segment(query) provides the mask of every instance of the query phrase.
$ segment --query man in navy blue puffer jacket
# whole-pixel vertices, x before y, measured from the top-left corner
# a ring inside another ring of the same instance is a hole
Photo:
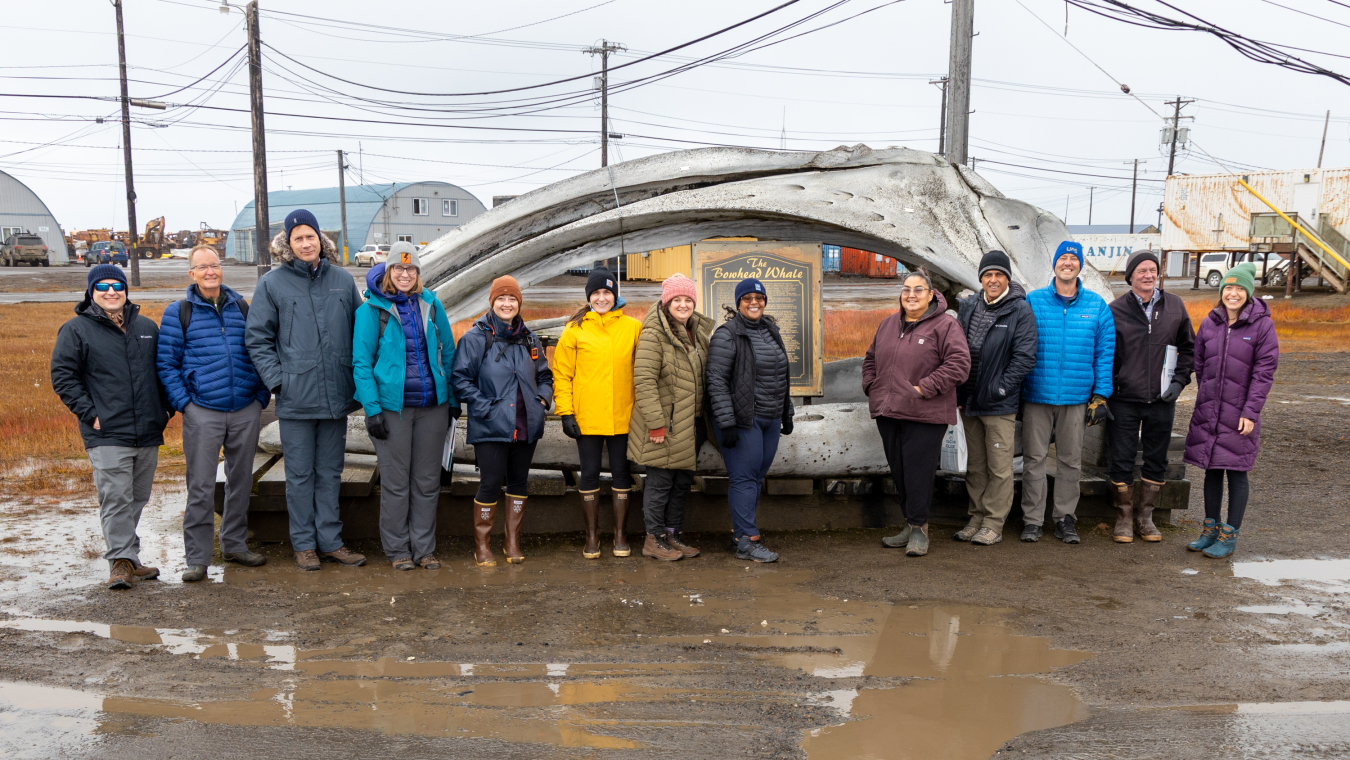
[[[252,482],[252,467],[259,437],[261,412],[271,396],[255,369],[244,343],[247,303],[236,291],[224,286],[220,259],[212,247],[195,247],[189,257],[189,275],[192,280],[185,299],[169,305],[163,314],[157,351],[157,371],[173,408],[183,414],[183,444],[187,468],[187,494],[184,518],[184,539],[187,568],[182,577],[187,583],[204,580],[213,548],[214,489],[220,452],[224,447],[226,483],[220,534],[222,558],[249,566],[264,565],[265,557],[249,550],[246,544],[248,507]]]

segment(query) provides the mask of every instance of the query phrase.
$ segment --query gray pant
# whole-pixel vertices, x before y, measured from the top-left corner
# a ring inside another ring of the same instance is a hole
[[[107,548],[104,558],[111,564],[116,559],[127,559],[139,567],[139,538],[136,531],[143,508],[149,500],[158,459],[158,447],[99,446],[87,450],[94,472],[94,480],[100,508],[101,527]]]
[[[343,546],[341,535],[342,525],[339,515],[339,497],[342,471],[344,466],[347,419],[283,419],[278,420],[286,480],[286,499],[292,548],[297,552],[317,549],[324,552],[335,551]]]
[[[381,494],[379,529],[383,550],[390,560],[409,557],[415,562],[434,553],[443,448],[449,424],[449,404],[442,404],[434,407],[405,407],[401,412],[385,411],[380,413],[388,430],[387,440],[372,439],[378,456]]]
[[[1057,464],[1053,518],[1057,522],[1066,516],[1074,516],[1079,498],[1079,482],[1081,471],[1081,459],[1085,429],[1086,404],[1054,406],[1026,402],[1023,407],[1023,449],[1024,459],[1022,508],[1026,525],[1044,525],[1047,496],[1047,480],[1045,464],[1052,435],[1055,441]]]
[[[965,479],[969,498],[970,526],[987,527],[1001,534],[1013,501],[1014,489],[1013,465],[1015,440],[1016,414],[991,416],[962,416],[968,447],[968,461]]]
[[[191,565],[209,565],[212,554],[214,533],[214,492],[221,450],[224,449],[225,490],[219,540],[224,554],[247,551],[248,513],[252,480],[252,471],[260,430],[261,403],[256,401],[235,412],[214,411],[191,403],[183,410],[183,445],[186,461],[186,484],[187,496],[183,521],[186,564]]]

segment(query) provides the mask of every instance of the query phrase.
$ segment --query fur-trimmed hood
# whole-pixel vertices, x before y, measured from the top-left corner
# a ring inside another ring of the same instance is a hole
[[[274,235],[270,245],[270,251],[274,263],[286,263],[295,259],[295,254],[291,248],[285,230]],[[319,235],[321,242],[323,256],[329,260],[333,265],[342,266],[341,257],[334,241],[320,231]]]

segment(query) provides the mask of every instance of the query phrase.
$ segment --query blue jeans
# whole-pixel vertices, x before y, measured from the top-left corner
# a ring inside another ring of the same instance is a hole
[[[282,419],[279,426],[286,480],[286,500],[293,551],[316,550],[330,553],[344,546],[341,536],[342,525],[339,515],[339,496],[342,470],[344,466],[347,419]]]
[[[760,532],[756,523],[757,503],[763,481],[776,455],[781,431],[781,418],[772,420],[756,418],[748,429],[739,429],[739,441],[735,447],[721,449],[729,478],[728,499],[733,525],[733,538],[737,540],[742,536],[758,536]],[[722,439],[721,429],[714,426],[714,433],[720,448]]]

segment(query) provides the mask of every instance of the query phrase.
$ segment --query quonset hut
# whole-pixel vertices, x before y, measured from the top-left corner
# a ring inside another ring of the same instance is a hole
[[[423,245],[436,239],[483,212],[486,207],[473,195],[455,184],[427,182],[348,186],[345,190],[348,233],[351,239],[348,248],[349,258],[364,246],[370,244],[388,244],[403,240]],[[339,187],[316,189],[268,192],[269,219],[272,236],[282,230],[285,217],[293,210],[303,208],[314,213],[324,232],[341,247],[341,211]],[[242,263],[257,263],[254,248],[255,212],[251,200],[240,212],[232,224],[226,247],[226,255]]]
[[[11,175],[0,170],[0,243],[10,235],[20,232],[29,232],[41,238],[48,247],[49,262],[60,266],[68,261],[67,250],[62,230],[48,207],[27,185]]]

